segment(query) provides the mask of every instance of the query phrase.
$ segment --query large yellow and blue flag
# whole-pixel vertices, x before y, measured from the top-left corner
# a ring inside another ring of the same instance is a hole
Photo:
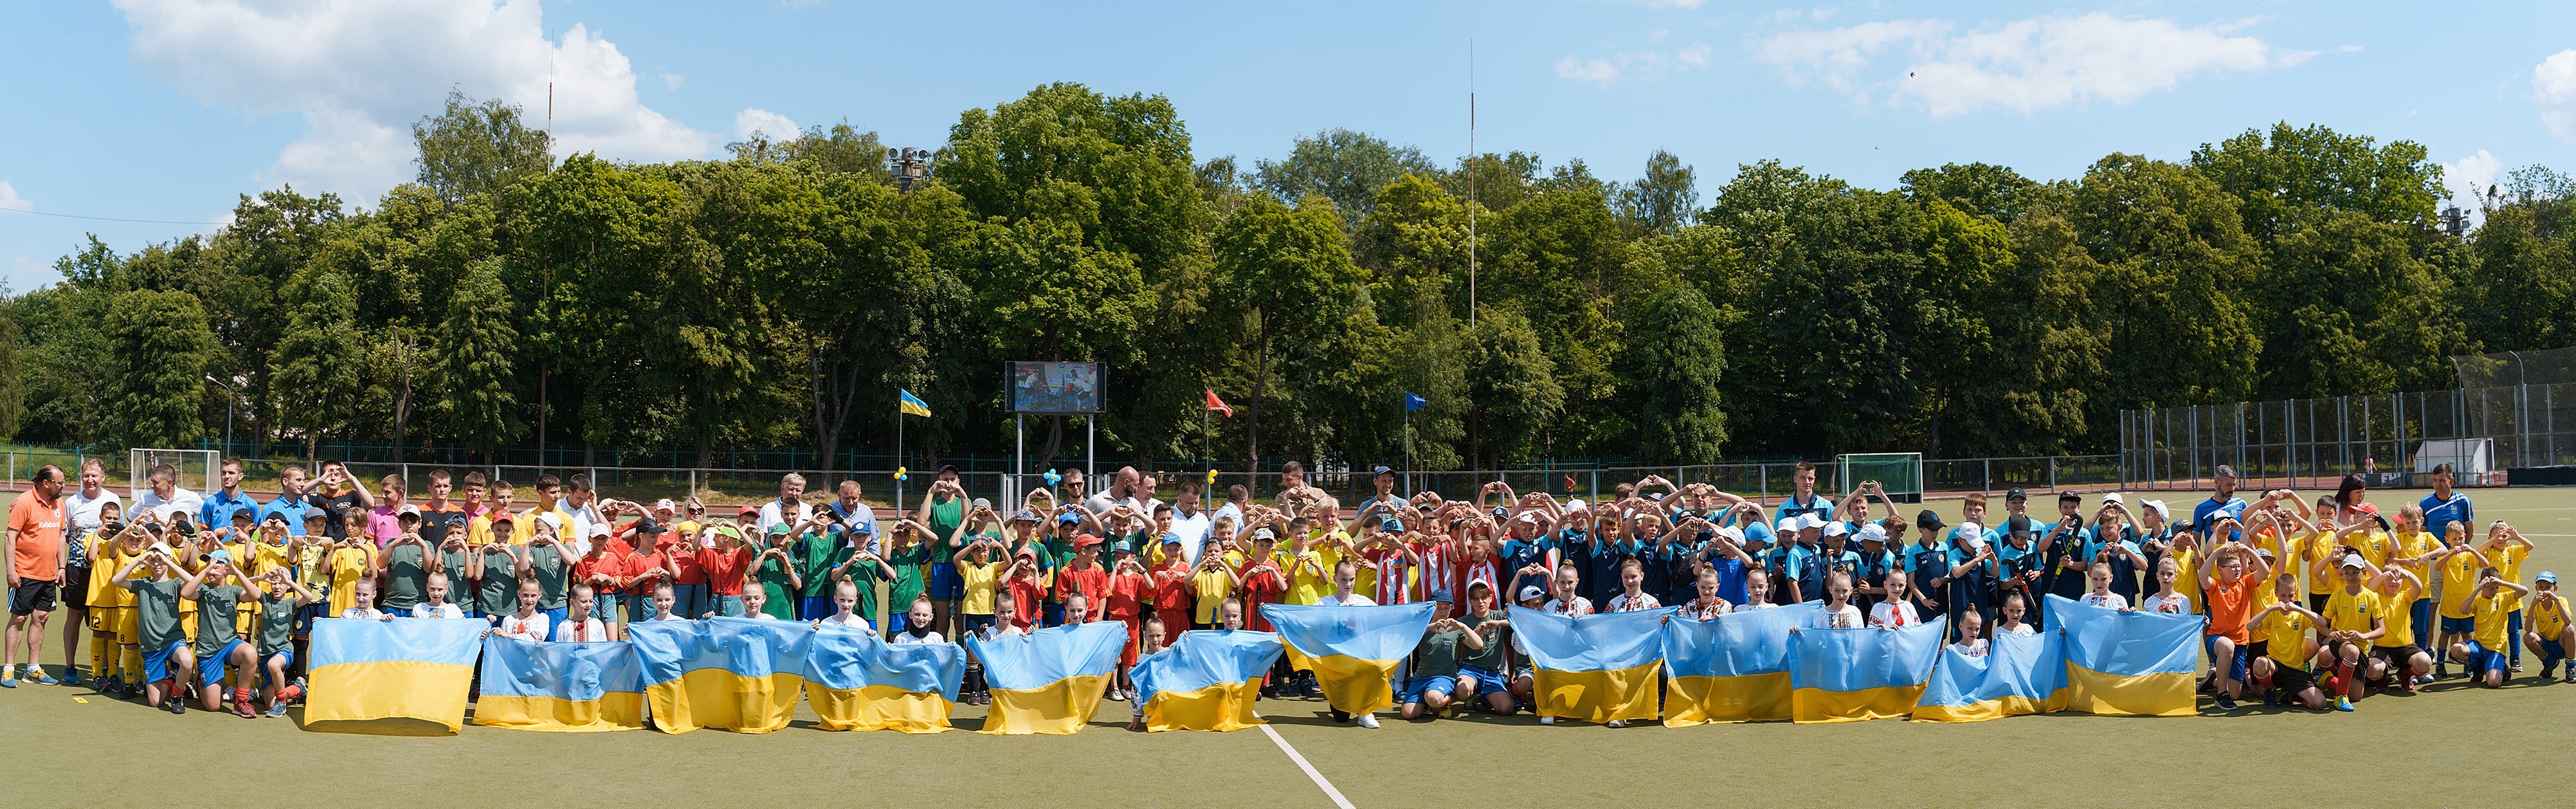
[[[1186,631],[1167,649],[1139,660],[1129,674],[1138,691],[1136,698],[1143,707],[1147,731],[1184,730],[1234,731],[1263,724],[1255,709],[1260,679],[1282,654],[1283,644],[1274,632],[1235,631]]]
[[[2202,616],[2111,610],[2051,595],[2045,603],[2047,630],[2063,633],[2068,689],[2066,709],[2108,715],[2186,716],[2196,713],[2195,683],[2204,620]]]
[[[544,643],[494,635],[484,637],[479,697],[475,701],[474,724],[528,730],[573,732],[635,730],[644,727],[644,681],[642,665],[633,645],[623,642]]]
[[[817,728],[836,731],[892,729],[908,733],[939,733],[950,729],[949,717],[965,671],[965,651],[955,644],[891,644],[877,639],[874,633],[826,625],[812,634],[805,658],[804,687],[807,701],[818,717]]]
[[[1124,623],[1108,621],[1040,629],[1031,633],[984,639],[969,635],[964,644],[981,663],[989,685],[992,701],[981,733],[997,735],[1077,733],[1096,712],[1127,643]]]
[[[1667,727],[1684,727],[1707,723],[1790,720],[1792,716],[1792,687],[1788,647],[1792,629],[1807,620],[1807,610],[1792,607],[1733,612],[1705,622],[1677,616],[1662,628],[1663,653],[1670,673],[1663,720]]]
[[[1315,672],[1320,689],[1331,708],[1353,714],[1373,712],[1393,705],[1394,695],[1390,680],[1397,666],[1419,645],[1429,626],[1436,602],[1426,601],[1399,605],[1361,606],[1260,604],[1261,614],[1273,624],[1292,668]]]
[[[2063,711],[2067,700],[2065,657],[2060,637],[2053,631],[2028,635],[2000,634],[1990,640],[1986,656],[1970,656],[1953,647],[1945,647],[1940,661],[1910,717],[1916,720],[1952,722],[1984,721],[2003,717]]]
[[[1944,643],[1946,619],[1898,628],[1798,629],[1791,643],[1792,720],[1800,724],[1908,717],[1923,693]]]
[[[377,620],[324,618],[315,621],[310,636],[309,694],[303,718],[308,727],[323,722],[411,719],[439,723],[451,733],[462,729],[480,637],[489,625],[478,621],[425,619]]]
[[[731,618],[640,622],[627,625],[629,637],[641,661],[652,719],[656,728],[675,735],[704,727],[763,734],[786,727],[793,715],[803,677],[807,644],[814,631],[801,622]]]
[[[1677,612],[1673,607],[1569,617],[1515,606],[1509,611],[1512,631],[1526,649],[1535,669],[1533,698],[1537,715],[1600,722],[1654,718],[1659,715],[1660,679],[1663,662],[1662,621]]]

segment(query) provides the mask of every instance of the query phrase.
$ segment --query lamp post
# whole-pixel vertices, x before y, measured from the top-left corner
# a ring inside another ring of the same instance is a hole
[[[227,425],[223,454],[228,455],[234,454],[232,449],[234,420],[238,401],[238,393],[233,387],[209,375],[202,375],[205,380],[227,390]]]
[[[926,177],[928,165],[932,152],[928,149],[887,147],[887,161],[897,179],[900,192],[908,194],[917,180]]]

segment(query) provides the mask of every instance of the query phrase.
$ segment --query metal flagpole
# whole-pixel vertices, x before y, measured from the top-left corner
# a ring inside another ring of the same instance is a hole
[[[898,434],[898,449],[896,458],[899,469],[907,469],[904,457],[903,427],[904,415],[899,401],[897,418]],[[896,482],[897,496],[895,504],[896,509],[900,511],[903,507],[905,492],[905,475],[898,477]]]
[[[1409,497],[1415,490],[1413,479],[1413,452],[1412,435],[1410,427],[1410,417],[1411,409],[1408,405],[1405,409],[1405,423],[1406,479],[1406,493]]]

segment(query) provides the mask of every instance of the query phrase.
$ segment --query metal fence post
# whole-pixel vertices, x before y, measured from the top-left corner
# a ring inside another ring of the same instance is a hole
[[[2058,479],[2057,456],[2050,456],[2049,461],[2049,470],[2050,490],[2054,492],[2058,491]]]
[[[1981,485],[1981,493],[1990,493],[1992,481],[1991,462],[1991,458],[1987,458],[1982,460]]]

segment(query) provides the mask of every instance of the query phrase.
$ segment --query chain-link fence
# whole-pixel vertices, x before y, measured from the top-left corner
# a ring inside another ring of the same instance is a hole
[[[2460,485],[2507,485],[2510,469],[2533,469],[2576,463],[2576,382],[2468,388],[2457,390],[2131,410],[2121,413],[2120,476],[2146,488],[2207,488],[2218,465],[2230,465],[2249,485],[2328,486],[2345,474],[2363,473],[2374,486],[2419,485],[2416,477],[2445,462],[2453,464]]]

